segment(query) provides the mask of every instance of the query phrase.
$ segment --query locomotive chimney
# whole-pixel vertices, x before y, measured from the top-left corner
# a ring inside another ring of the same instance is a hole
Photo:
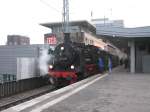
[[[71,42],[70,37],[70,33],[64,33],[64,43],[70,43]]]

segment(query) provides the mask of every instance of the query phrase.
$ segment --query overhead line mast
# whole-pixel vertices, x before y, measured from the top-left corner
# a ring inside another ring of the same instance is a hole
[[[69,33],[69,1],[67,0],[63,0],[63,15],[64,29],[64,33]]]
[[[70,42],[70,37],[69,24],[69,1],[67,0],[63,0],[63,26],[64,40],[65,44],[66,43]]]

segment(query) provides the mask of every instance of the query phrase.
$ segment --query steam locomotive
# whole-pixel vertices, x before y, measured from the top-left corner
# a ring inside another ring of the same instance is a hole
[[[95,74],[101,72],[103,72],[99,70],[98,62],[100,57],[104,60],[104,66],[103,70],[108,70],[108,58],[111,58],[113,67],[117,65],[118,63],[118,57],[110,54],[109,53],[99,49],[98,47],[91,45],[86,45],[81,43],[65,42],[60,44],[59,44],[51,54],[53,55],[53,59],[52,57],[51,59],[48,64],[49,64],[49,69],[48,74],[49,78],[49,82],[53,85],[58,87],[59,86],[63,86],[74,83],[76,81],[84,78]]]

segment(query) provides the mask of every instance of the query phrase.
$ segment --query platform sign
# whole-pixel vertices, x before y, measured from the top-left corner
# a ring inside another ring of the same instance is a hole
[[[46,43],[50,44],[51,45],[55,45],[57,42],[56,36],[54,35],[48,35],[50,36],[46,37]]]

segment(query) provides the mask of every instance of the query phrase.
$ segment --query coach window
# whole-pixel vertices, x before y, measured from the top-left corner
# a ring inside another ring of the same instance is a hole
[[[85,39],[85,43],[87,44],[87,40],[88,41],[86,37]]]
[[[91,40],[88,40],[88,44],[91,44]]]
[[[91,42],[92,46],[94,42],[93,41],[92,39]]]

